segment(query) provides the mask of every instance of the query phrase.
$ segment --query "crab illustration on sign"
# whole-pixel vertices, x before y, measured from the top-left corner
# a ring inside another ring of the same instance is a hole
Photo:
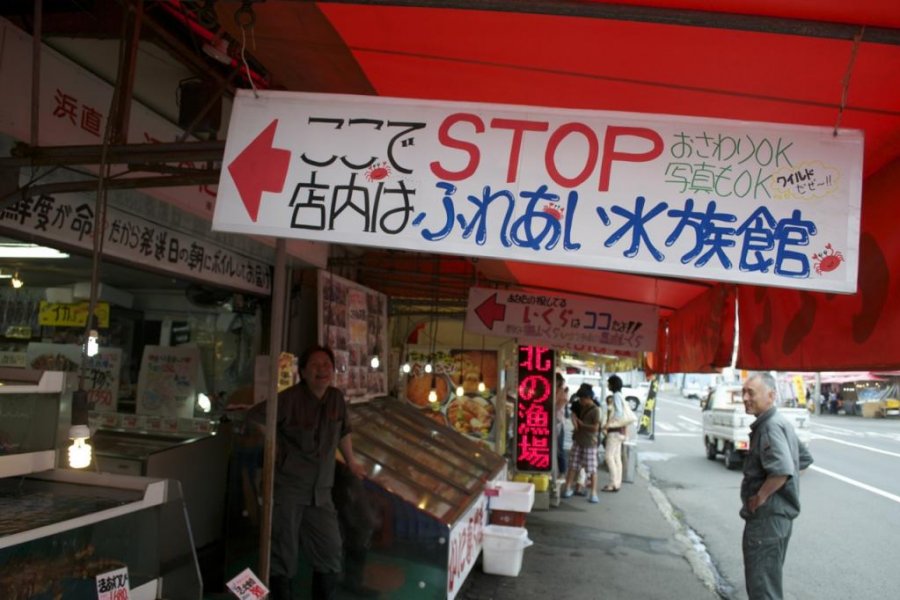
[[[372,165],[365,174],[367,181],[374,182],[385,179],[391,175],[391,167],[385,162],[377,162]]]
[[[839,251],[834,250],[832,243],[827,243],[824,251],[812,255],[815,272],[820,275],[825,272],[834,271],[844,260],[843,254]]]

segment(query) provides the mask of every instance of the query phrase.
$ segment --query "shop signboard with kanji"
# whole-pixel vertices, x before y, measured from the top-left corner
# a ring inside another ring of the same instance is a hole
[[[465,328],[469,332],[514,338],[520,341],[547,346],[560,350],[612,355],[633,355],[640,351],[654,350],[657,336],[658,308],[651,305],[553,293],[472,287],[469,291]]]
[[[518,379],[516,411],[515,443],[516,467],[517,471],[548,472],[552,469],[552,458],[554,422],[554,393],[555,371],[554,351],[544,346],[530,345],[520,345],[518,353]]]
[[[215,230],[368,246],[770,286],[850,293],[856,291],[861,203],[863,137],[860,131],[844,130],[837,137],[831,128],[678,116],[312,93],[239,90],[231,117],[213,222]]]

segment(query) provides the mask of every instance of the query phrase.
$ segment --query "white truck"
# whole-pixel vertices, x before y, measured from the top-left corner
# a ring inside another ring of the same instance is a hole
[[[742,387],[738,384],[719,384],[702,403],[702,426],[706,455],[709,460],[715,460],[719,454],[723,455],[726,468],[737,469],[742,466],[744,457],[749,449],[750,426],[756,417],[746,413],[742,398]],[[810,437],[809,421],[810,417],[809,412],[804,408],[788,408],[779,406],[777,410],[794,425],[800,443],[808,444]]]

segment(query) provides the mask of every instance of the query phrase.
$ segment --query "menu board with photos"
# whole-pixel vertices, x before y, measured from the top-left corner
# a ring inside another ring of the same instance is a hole
[[[424,414],[439,424],[448,426],[490,447],[496,442],[497,434],[495,430],[498,381],[498,353],[493,350],[475,350],[438,348],[432,353],[430,348],[410,346],[407,350],[406,360],[410,365],[410,371],[404,378],[404,395],[407,402],[422,410]],[[427,374],[424,367],[430,361],[433,366],[433,373]],[[433,386],[436,393],[435,402],[429,401],[429,395]],[[455,394],[460,385],[464,388],[462,396]],[[485,391],[479,392],[479,382],[483,380]]]
[[[122,357],[122,349],[116,348],[100,347],[96,355],[89,357],[83,357],[83,346],[75,344],[63,344],[32,342],[27,345],[24,362],[26,366],[31,369],[51,371],[80,372],[83,378],[82,384],[87,392],[89,405],[94,412],[116,412],[117,408]]]
[[[349,401],[358,401],[386,394],[387,390],[387,299],[385,295],[325,271],[318,271],[319,343],[332,349],[335,355],[336,369],[335,386],[342,390]],[[371,356],[377,350],[381,362],[378,368],[371,368]]]

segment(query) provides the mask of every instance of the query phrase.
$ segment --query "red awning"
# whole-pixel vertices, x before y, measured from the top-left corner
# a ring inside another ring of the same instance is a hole
[[[863,193],[861,245],[859,273],[859,292],[853,295],[840,295],[744,286],[739,290],[740,335],[737,365],[742,368],[811,371],[834,370],[890,370],[900,364],[900,311],[896,310],[900,302],[900,237],[897,233],[897,191],[900,187],[900,160],[867,181]],[[823,249],[810,247],[810,255]]]
[[[900,180],[900,2],[893,0],[790,2],[738,0],[621,0],[616,3],[568,1],[490,3],[490,11],[474,0],[401,6],[395,3],[269,2],[255,4],[254,53],[272,76],[273,87],[295,90],[666,114],[861,129],[865,137],[860,293],[847,296],[739,286],[740,346],[738,365],[747,369],[900,369],[900,312],[889,309],[900,300],[900,249],[895,230],[900,222],[890,199]],[[558,267],[500,260],[480,260],[474,275],[498,284],[656,304],[669,328],[653,358],[654,367],[667,372],[713,369],[728,364],[731,304],[711,282],[608,272],[601,263],[594,269]],[[403,286],[403,267],[382,261],[364,283],[393,295],[421,293],[420,286]],[[240,39],[230,3],[217,3],[221,23]],[[456,277],[456,287],[445,286],[442,292],[464,298],[465,279]],[[825,248],[810,247],[810,255]]]

